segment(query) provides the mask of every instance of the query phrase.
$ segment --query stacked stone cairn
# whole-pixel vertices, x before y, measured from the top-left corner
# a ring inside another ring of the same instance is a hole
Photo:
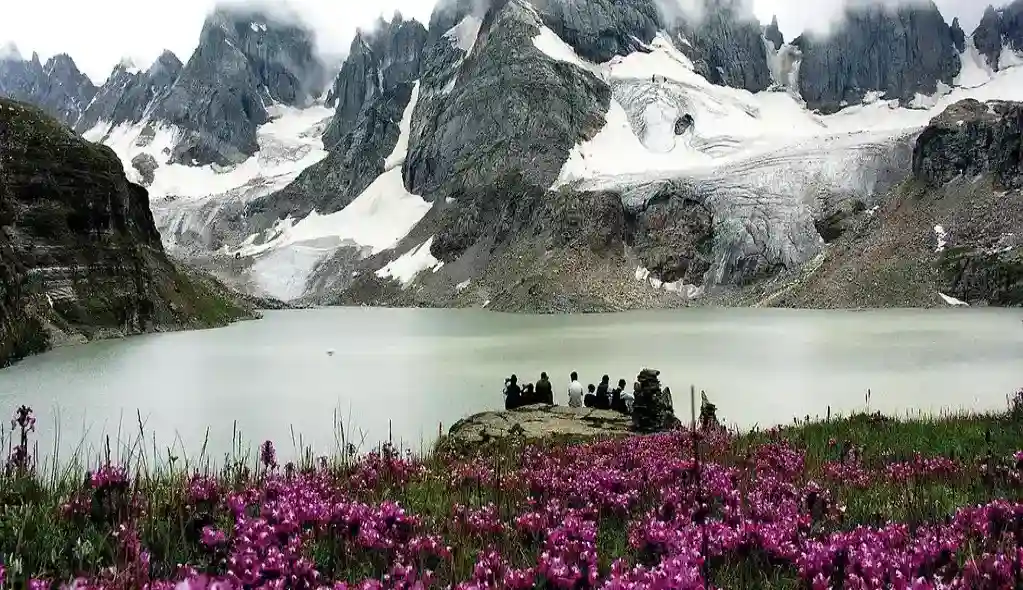
[[[658,377],[660,371],[652,369],[642,369],[637,378],[639,385],[633,410],[633,430],[642,433],[651,433],[672,430],[681,424],[674,414],[670,391],[666,388],[662,390]]]

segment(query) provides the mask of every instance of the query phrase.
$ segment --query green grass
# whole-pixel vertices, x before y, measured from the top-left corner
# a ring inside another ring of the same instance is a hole
[[[985,503],[998,497],[1021,501],[1020,486],[981,477],[977,463],[989,455],[1000,460],[1023,448],[1023,412],[985,415],[955,415],[898,420],[865,414],[739,435],[706,458],[725,465],[740,465],[746,453],[767,443],[784,441],[806,453],[805,480],[821,481],[846,510],[841,526],[878,525],[894,520],[913,525],[941,521],[963,506]],[[422,471],[408,480],[391,480],[386,476],[369,489],[353,489],[350,494],[367,503],[394,500],[421,519],[424,529],[439,534],[452,545],[452,561],[436,565],[441,580],[461,580],[470,575],[478,553],[493,546],[519,566],[535,564],[540,547],[511,530],[490,534],[466,534],[452,518],[452,505],[496,506],[503,522],[511,522],[528,500],[528,491],[478,483],[454,485],[448,480],[453,466],[480,460],[497,475],[512,473],[520,467],[527,442],[495,439],[484,448],[457,448],[444,443],[421,459]],[[108,512],[75,518],[62,516],[63,506],[80,492],[88,463],[76,459],[63,469],[49,467],[29,476],[0,475],[0,560],[10,565],[17,556],[21,571],[63,579],[118,564],[123,557],[113,530],[130,506],[115,497]],[[205,523],[230,530],[230,519],[218,507],[188,505],[185,495],[189,474],[198,469],[213,476],[226,488],[245,489],[258,479],[258,467],[240,448],[225,457],[223,466],[214,468],[206,454],[191,462],[146,448],[147,435],[141,431],[117,453],[134,474],[127,496],[140,504],[131,508],[143,543],[152,553],[152,576],[173,577],[180,562],[217,570],[216,558],[197,543],[198,532]],[[901,482],[878,478],[868,487],[827,480],[824,465],[838,460],[843,444],[859,447],[863,468],[879,470],[894,462],[911,460],[914,456],[951,458],[964,465],[960,474]],[[722,587],[788,589],[801,587],[793,568],[773,566],[757,555],[710,564],[714,583]],[[331,536],[321,536],[310,544],[309,552],[326,578],[356,580],[384,574],[389,563],[381,556],[349,553]],[[634,565],[644,560],[629,543],[627,518],[603,514],[599,521],[597,541],[600,571],[605,575],[617,558]],[[347,480],[358,466],[348,454],[339,454],[329,460],[329,473],[339,482]],[[543,442],[547,449],[579,444],[578,439],[562,438]],[[316,463],[307,452],[295,469],[312,469]]]

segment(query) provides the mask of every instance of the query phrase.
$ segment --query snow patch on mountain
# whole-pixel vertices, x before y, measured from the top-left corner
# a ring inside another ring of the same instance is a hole
[[[130,163],[140,154],[149,154],[160,164],[149,189],[152,200],[173,199],[204,199],[238,190],[248,185],[263,187],[263,195],[288,185],[302,170],[326,157],[320,136],[325,123],[333,114],[331,109],[318,105],[303,109],[274,104],[269,110],[272,120],[259,128],[257,135],[259,150],[254,156],[235,166],[225,167],[210,165],[199,167],[168,163],[171,152],[178,139],[179,130],[171,126],[145,122],[133,125],[125,124],[112,127],[104,121],[83,134],[87,140],[101,142],[112,148],[121,160],[129,179],[137,182],[139,174]]]
[[[289,217],[279,221],[261,236],[252,235],[237,249],[225,248],[226,254],[257,258],[251,270],[251,278],[259,290],[267,295],[284,300],[292,300],[304,294],[307,282],[317,264],[342,247],[356,247],[365,255],[372,255],[394,247],[429,211],[431,204],[419,196],[409,193],[405,187],[402,169],[408,150],[412,114],[418,101],[419,85],[417,81],[400,123],[400,135],[393,152],[385,161],[385,171],[364,191],[346,207],[337,212],[324,215],[314,211],[300,220]],[[398,270],[407,271],[407,263],[403,263]]]
[[[432,237],[423,243],[407,252],[374,273],[380,278],[397,280],[403,287],[408,286],[420,273],[431,269],[435,273],[445,264],[431,255],[431,246],[434,238]]]
[[[470,14],[464,17],[460,22],[445,33],[444,36],[451,42],[453,46],[467,53],[471,53],[479,34],[483,22],[480,18]]]
[[[967,37],[964,50],[960,55],[961,66],[960,71],[953,84],[958,87],[972,88],[988,83],[994,75],[994,72],[974,43],[972,37]]]

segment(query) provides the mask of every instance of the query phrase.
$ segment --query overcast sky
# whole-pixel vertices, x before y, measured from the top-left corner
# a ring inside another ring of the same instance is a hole
[[[60,52],[69,53],[83,71],[100,84],[122,57],[131,57],[140,66],[148,66],[164,48],[174,51],[184,62],[195,48],[204,17],[216,0],[28,0],[7,3],[0,19],[0,47],[11,41],[27,56],[36,50],[43,59]],[[427,22],[436,0],[274,0],[292,6],[316,31],[321,50],[336,54],[345,52],[357,26],[370,24],[381,14],[389,15],[398,9],[406,16]],[[835,17],[843,0],[752,0],[758,17],[765,23],[776,13],[787,40],[808,28],[823,28]],[[987,4],[987,0],[935,0],[947,20],[959,15],[968,34],[974,28]],[[865,0],[890,2],[900,0]]]

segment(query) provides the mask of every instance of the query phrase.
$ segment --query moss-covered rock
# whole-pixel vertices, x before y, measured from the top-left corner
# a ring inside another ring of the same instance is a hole
[[[147,190],[126,180],[121,162],[110,148],[87,142],[34,107],[0,98],[0,366],[67,340],[164,330],[220,326],[237,319],[253,317],[254,312],[213,279],[177,267],[164,252],[151,214]]]

